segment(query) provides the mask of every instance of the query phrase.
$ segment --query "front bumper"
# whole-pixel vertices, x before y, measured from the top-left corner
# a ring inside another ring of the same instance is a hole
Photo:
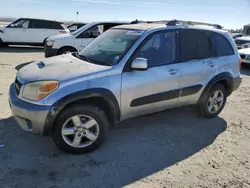
[[[33,104],[26,102],[22,100],[17,97],[14,85],[13,83],[10,87],[9,92],[9,102],[12,113],[15,119],[19,125],[23,130],[37,134],[44,134],[44,130],[46,126],[47,118],[52,108],[49,106],[45,106]]]
[[[45,45],[44,48],[45,56],[46,58],[58,55],[58,49],[55,49],[50,46]]]

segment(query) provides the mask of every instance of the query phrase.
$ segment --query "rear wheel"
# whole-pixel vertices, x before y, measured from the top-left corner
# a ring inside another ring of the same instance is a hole
[[[101,146],[105,139],[107,134],[108,126],[108,121],[104,112],[97,107],[84,105],[82,106],[72,106],[66,109],[60,114],[55,123],[55,126],[52,135],[53,140],[58,147],[63,150],[70,153],[84,153],[92,151],[96,149]]]
[[[202,103],[198,105],[198,109],[201,115],[208,118],[212,118],[218,116],[223,109],[225,105],[227,98],[227,92],[224,86],[220,84],[217,84],[211,88],[205,99]]]
[[[63,47],[65,48],[60,49],[58,55],[67,54],[72,52],[76,52],[77,51],[73,48],[67,47]]]

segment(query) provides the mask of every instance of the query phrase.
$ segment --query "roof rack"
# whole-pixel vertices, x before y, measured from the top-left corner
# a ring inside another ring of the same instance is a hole
[[[201,22],[186,21],[180,20],[172,20],[168,21],[166,25],[170,26],[183,25],[200,25],[211,26],[217,29],[221,29],[223,28],[222,26],[217,24],[213,24]]]
[[[145,23],[165,23],[169,21],[140,21],[136,19],[137,20],[135,20],[131,22],[130,23],[130,24],[134,24]]]

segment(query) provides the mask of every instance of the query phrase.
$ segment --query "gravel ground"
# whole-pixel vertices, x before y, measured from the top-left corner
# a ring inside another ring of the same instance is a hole
[[[22,64],[43,58],[42,48],[12,47],[10,48],[0,49],[0,182],[1,188],[16,187],[46,187],[55,188],[60,187],[109,188],[113,187],[158,188],[198,187],[203,188],[239,188],[250,187],[250,127],[249,122],[250,100],[248,92],[250,92],[250,68],[242,68],[243,82],[241,86],[229,99],[224,110],[218,118],[212,119],[206,119],[199,117],[193,107],[186,107],[128,120],[117,125],[114,130],[111,130],[107,142],[98,150],[92,153],[84,155],[70,155],[58,150],[50,138],[27,133],[21,130],[12,118],[8,102],[8,88],[15,78],[16,71]]]

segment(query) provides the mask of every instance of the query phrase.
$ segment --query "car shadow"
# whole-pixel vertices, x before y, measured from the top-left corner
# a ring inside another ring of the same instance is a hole
[[[1,47],[0,50],[0,54],[1,52],[6,53],[36,53],[43,52],[44,50],[44,48],[39,46],[13,46],[11,45],[7,47]]]
[[[4,146],[0,150],[0,158],[2,165],[1,169],[5,169],[0,175],[0,183],[5,186],[13,187],[16,185],[38,185],[42,187],[48,187],[52,186],[59,187],[71,187],[78,186],[86,188],[99,187],[122,187],[130,184],[163,170],[167,175],[168,167],[175,165],[191,156],[212,144],[219,135],[227,129],[227,122],[219,117],[212,119],[206,119],[198,116],[193,107],[185,107],[155,114],[127,120],[119,124],[110,132],[106,143],[95,152],[83,155],[71,155],[59,150],[49,138],[35,135],[22,131],[13,120],[11,117],[0,121],[0,140]],[[29,178],[28,182],[25,180]]]
[[[250,74],[250,65],[246,64],[244,64],[241,68],[241,72],[240,70],[241,74],[249,76]]]

